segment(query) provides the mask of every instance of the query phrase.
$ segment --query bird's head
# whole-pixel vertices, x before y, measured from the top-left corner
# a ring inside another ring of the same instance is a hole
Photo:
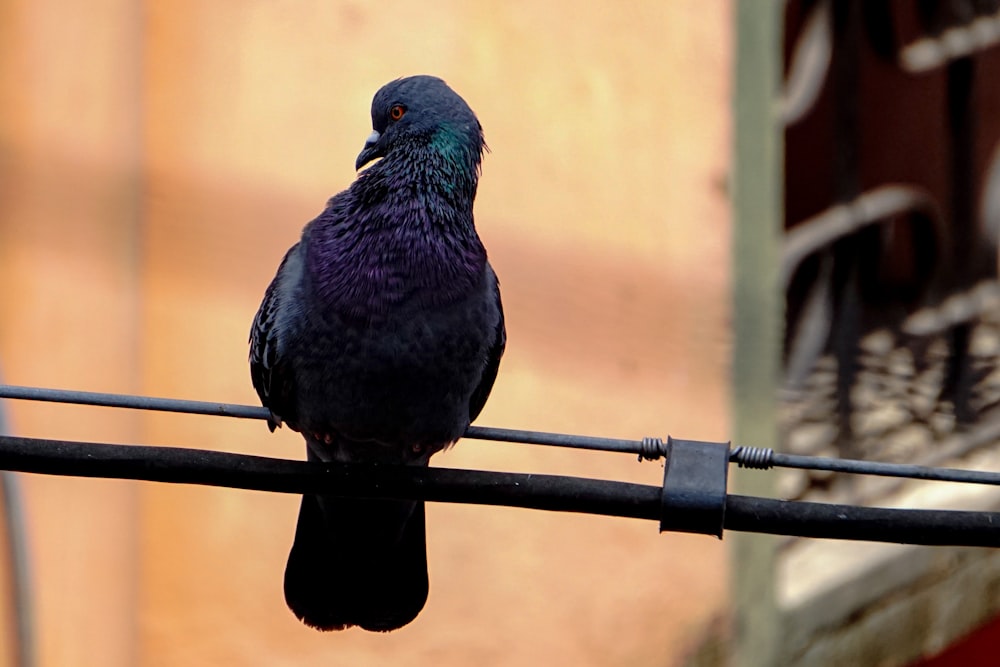
[[[433,76],[420,75],[395,80],[382,87],[374,97],[371,110],[373,129],[356,161],[356,169],[360,169],[377,158],[390,158],[395,149],[417,145],[437,147],[445,156],[454,156],[473,163],[473,168],[478,168],[485,145],[480,123],[466,102],[442,80]]]

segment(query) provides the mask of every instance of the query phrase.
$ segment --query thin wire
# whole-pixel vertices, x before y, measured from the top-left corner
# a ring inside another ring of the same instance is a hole
[[[650,456],[649,445],[642,441],[598,437],[523,430],[516,430],[488,427],[470,426],[463,437],[470,439],[561,447],[634,454],[654,459],[664,453]]]
[[[249,419],[266,420],[270,417],[270,411],[264,407],[189,400],[70,390],[40,388],[0,384],[0,398],[14,399],[181,413]],[[471,426],[464,437],[472,439],[585,449],[637,454],[648,454],[649,446],[640,441],[521,430]]]
[[[269,411],[262,407],[177,399],[160,398],[108,393],[43,388],[9,385],[0,385],[0,398],[16,399],[109,407],[219,416],[248,419],[266,420],[270,415]]]
[[[821,465],[823,470],[848,473],[878,475],[882,476],[991,485],[1000,485],[1000,473],[989,471],[963,470],[947,468],[936,468],[910,464],[894,464],[881,462],[806,456],[775,453],[775,464],[782,467],[804,469]]]
[[[965,470],[949,468],[939,468],[916,465],[809,456],[779,453],[769,448],[760,448],[740,446],[732,450],[730,457],[730,461],[746,468],[767,469],[774,467],[831,471],[853,474],[863,474],[890,477],[989,485],[1000,485],[1000,473],[988,471]]]
[[[742,467],[765,469],[779,467],[976,484],[1000,485],[1000,473],[856,460],[776,453],[772,449],[741,446],[733,449],[729,459]],[[267,420],[271,413],[264,407],[200,401],[69,390],[61,390],[0,384],[0,398],[5,398],[184,413],[237,418]],[[472,439],[634,454],[642,459],[653,460],[667,454],[665,445],[658,437],[633,440],[489,427],[470,426],[463,437]]]

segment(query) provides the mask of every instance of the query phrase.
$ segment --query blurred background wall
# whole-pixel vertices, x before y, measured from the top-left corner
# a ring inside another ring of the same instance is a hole
[[[481,424],[627,437],[662,434],[727,441],[729,225],[726,192],[730,137],[731,6],[729,2],[540,3],[268,2],[260,0],[197,2],[0,0],[0,360],[8,383],[255,403],[246,363],[249,324],[281,257],[328,198],[353,180],[353,161],[370,129],[370,96],[390,78],[428,72],[445,78],[477,111],[490,144],[476,210],[479,229],[502,282],[509,334],[508,352]],[[431,598],[416,622],[391,635],[317,633],[299,624],[283,604],[280,581],[299,503],[294,497],[219,489],[35,476],[25,478],[40,665],[545,664],[674,665],[725,601],[723,546],[707,538],[657,534],[653,523],[473,506],[431,505],[428,510]],[[29,436],[199,447],[287,457],[303,456],[298,435],[231,420],[21,403],[8,405],[12,433]],[[440,466],[552,472],[658,483],[662,469],[624,457],[467,442],[435,459]]]

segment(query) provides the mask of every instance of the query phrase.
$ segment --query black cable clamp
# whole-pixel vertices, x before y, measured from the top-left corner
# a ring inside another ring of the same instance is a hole
[[[678,440],[668,437],[666,445],[666,459],[661,504],[660,532],[676,531],[714,535],[722,539],[727,495],[727,483],[729,464],[729,443]]]

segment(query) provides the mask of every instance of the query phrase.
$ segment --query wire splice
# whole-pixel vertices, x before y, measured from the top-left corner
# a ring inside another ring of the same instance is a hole
[[[668,437],[666,448],[666,461],[661,502],[660,532],[678,531],[713,535],[722,538],[726,508],[729,444],[674,439]]]
[[[641,449],[638,454],[638,462],[657,460],[667,455],[668,447],[661,438],[655,437],[644,437],[641,442]]]
[[[773,460],[775,452],[772,448],[767,448],[744,446],[738,446],[730,453],[730,461],[736,463],[740,468],[759,469],[770,469],[774,465]]]

